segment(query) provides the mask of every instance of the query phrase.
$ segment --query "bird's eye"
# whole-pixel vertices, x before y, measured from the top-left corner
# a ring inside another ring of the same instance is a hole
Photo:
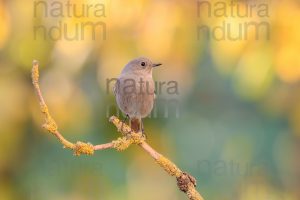
[[[141,62],[141,66],[145,66],[147,64],[145,62]]]

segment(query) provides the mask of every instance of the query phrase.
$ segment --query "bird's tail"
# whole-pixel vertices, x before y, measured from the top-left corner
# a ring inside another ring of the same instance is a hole
[[[135,119],[131,119],[131,129],[135,132],[140,132],[141,130],[140,131],[141,123],[140,119],[134,118]]]

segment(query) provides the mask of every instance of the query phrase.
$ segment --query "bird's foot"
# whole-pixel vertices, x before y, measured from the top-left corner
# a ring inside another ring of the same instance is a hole
[[[122,124],[120,128],[119,127],[118,131],[123,133],[124,132],[123,127],[125,123],[126,126],[126,121],[129,117],[129,116],[127,113],[126,116],[122,121]],[[129,133],[131,133],[130,131]]]
[[[146,140],[147,138],[147,136],[143,128],[142,131],[142,135]]]

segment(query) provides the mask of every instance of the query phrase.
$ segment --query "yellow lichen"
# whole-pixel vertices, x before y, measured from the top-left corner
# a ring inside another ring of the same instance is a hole
[[[46,104],[40,104],[40,109],[42,113],[50,115],[49,114],[48,108]]]
[[[166,172],[172,176],[179,177],[182,175],[182,171],[173,163],[169,160],[163,156],[161,154],[161,157],[160,155],[156,161]]]
[[[117,128],[117,130],[123,134],[124,135],[130,134],[131,133],[131,129],[128,125],[124,123],[116,117],[115,116],[111,116],[113,117],[110,117],[109,121],[113,123]]]
[[[52,133],[55,133],[57,131],[58,127],[56,123],[53,118],[49,115],[46,117],[46,122],[43,126],[45,129]]]
[[[88,143],[86,143],[78,141],[75,145],[74,150],[74,155],[76,156],[80,156],[81,154],[92,155],[94,154],[94,146],[92,144]]]
[[[52,117],[51,116],[48,110],[48,108],[46,104],[41,103],[40,106],[41,111],[44,115],[45,113],[45,119],[46,121],[44,125],[43,126],[45,129],[52,133],[55,133],[57,131],[58,127],[56,123]]]
[[[126,149],[132,144],[130,140],[129,140],[124,137],[120,137],[122,138],[118,138],[117,140],[112,141],[113,145],[114,148],[118,151],[122,151]]]
[[[109,121],[113,123],[117,128],[124,136],[124,137],[119,138],[116,140],[111,143],[113,143],[113,147],[118,151],[122,151],[126,149],[132,144],[139,144],[145,141],[145,138],[142,133],[138,133],[132,132],[131,128],[116,117],[115,116],[111,116]]]
[[[145,139],[143,135],[140,133],[134,133],[134,132],[132,133],[113,141],[113,147],[118,151],[122,151],[126,149],[132,144],[139,144],[146,140]]]
[[[188,191],[186,193],[189,199],[192,200],[203,200],[203,197],[199,194],[195,188],[192,183],[190,183],[188,189]]]
[[[143,142],[144,140],[145,142],[145,138],[143,134],[141,133],[136,133],[134,132],[128,135],[129,136],[132,143],[135,144],[139,144]]]
[[[176,165],[166,158],[159,154],[149,146],[146,144],[144,135],[140,133],[133,132],[130,127],[113,115],[110,120],[124,136],[112,142],[114,148],[118,151],[122,151],[128,148],[132,144],[138,144],[153,157],[160,166],[172,176],[176,176],[178,182],[180,181],[179,178],[186,174],[181,171]],[[67,140],[58,132],[56,123],[50,114],[47,106],[44,101],[38,83],[39,79],[38,62],[33,60],[32,77],[32,82],[37,92],[39,99],[41,112],[44,114],[46,122],[43,126],[46,129],[59,139],[59,140],[64,146],[64,148],[69,148],[73,150],[75,156],[79,156],[82,154],[93,155],[95,150],[111,148],[111,143],[104,144],[102,149],[100,144],[95,146],[95,147],[91,144],[78,141],[75,145]],[[180,189],[186,193],[191,200],[204,200],[201,196],[195,189],[195,180],[191,176],[187,176],[182,182],[183,185]]]
[[[37,61],[33,61],[32,76],[32,82],[35,86],[38,82],[39,78],[38,63]]]

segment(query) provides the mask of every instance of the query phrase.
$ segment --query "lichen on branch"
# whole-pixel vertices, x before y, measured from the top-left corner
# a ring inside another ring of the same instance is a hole
[[[139,145],[142,149],[148,153],[156,162],[161,167],[171,176],[175,176],[176,178],[178,187],[182,191],[187,195],[190,200],[203,200],[202,196],[198,192],[195,188],[196,184],[195,178],[185,172],[182,172],[175,164],[165,157],[156,151],[146,142],[146,138],[144,136],[141,132],[134,132],[130,127],[115,116],[110,117],[109,121],[115,125],[117,129],[122,135],[122,136],[108,143],[93,145],[88,142],[83,142],[79,141],[75,143],[70,142],[62,136],[58,130],[58,127],[55,121],[52,117],[42,95],[39,84],[39,66],[38,61],[33,61],[32,74],[32,82],[34,86],[36,92],[39,99],[41,113],[44,115],[45,122],[42,127],[52,134],[62,143],[63,147],[73,150],[73,154],[76,156],[85,155],[93,155],[96,150],[102,150],[111,148],[119,151],[123,151],[133,144]]]

